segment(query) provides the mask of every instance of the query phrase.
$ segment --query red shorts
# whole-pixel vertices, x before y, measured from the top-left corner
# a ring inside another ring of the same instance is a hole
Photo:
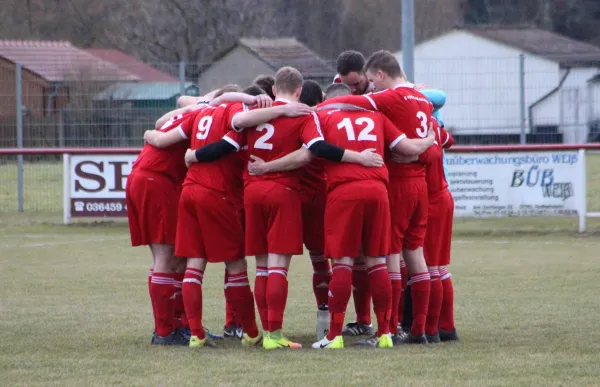
[[[303,234],[304,245],[305,245],[309,252],[322,254],[324,251],[325,238],[324,233],[324,222],[326,202],[326,192],[321,193],[316,193],[302,196],[302,212]]]
[[[450,191],[446,189],[438,194],[429,197],[429,210],[424,250],[425,259],[428,266],[442,266],[450,264],[451,239],[453,223],[454,201]]]
[[[392,229],[391,236],[391,250],[392,254],[402,253],[402,249],[415,250],[419,247],[423,247],[427,225],[428,200],[427,191],[427,184],[425,178],[403,179],[396,179],[392,178],[390,181],[390,201]]]
[[[362,249],[364,256],[375,257],[386,256],[390,254],[390,209],[387,189],[384,183],[377,181],[358,181],[341,184],[328,193],[325,214],[325,254],[327,258],[358,257]]]
[[[244,257],[244,234],[238,211],[230,200],[222,192],[199,185],[186,185],[183,189],[179,205],[179,219],[177,225],[177,235],[175,247],[175,255],[188,258],[205,258],[209,263],[227,262],[236,260]]]
[[[156,244],[162,244],[175,245],[178,203],[180,194],[180,186],[174,183],[168,178],[160,174],[143,171],[135,171],[128,176],[126,188],[126,200],[128,220],[132,246]]]
[[[300,193],[275,181],[257,181],[249,184],[244,191],[245,226],[246,226],[245,242],[246,254],[250,256],[261,255],[269,253],[297,255],[303,253],[302,216],[301,208],[302,204]]]

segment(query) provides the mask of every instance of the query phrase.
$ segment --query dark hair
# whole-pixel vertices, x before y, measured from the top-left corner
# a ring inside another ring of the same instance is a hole
[[[295,68],[286,66],[279,69],[275,76],[275,86],[279,93],[293,93],[303,86],[303,78],[300,72]]]
[[[397,60],[391,52],[383,50],[381,50],[372,54],[369,58],[365,66],[365,71],[371,70],[376,71],[381,71],[391,77],[394,78],[402,76],[402,71],[400,65]]]
[[[345,76],[352,72],[363,72],[365,64],[365,59],[363,55],[357,51],[349,50],[341,53],[338,57],[336,63],[336,68],[339,75]]]
[[[264,90],[257,85],[253,84],[244,89],[242,92],[249,95],[256,96],[263,94],[267,94]]]
[[[317,105],[323,101],[323,92],[320,86],[316,81],[310,80],[306,80],[303,84],[301,94],[298,101],[312,107]]]
[[[257,85],[262,89],[264,90],[266,94],[270,96],[274,101],[275,97],[273,93],[273,87],[275,83],[275,79],[273,76],[269,75],[259,75],[254,79],[253,84]]]
[[[325,98],[326,100],[334,97],[346,95],[350,95],[352,93],[351,92],[350,88],[346,85],[342,83],[334,83],[327,87],[325,91]]]
[[[216,98],[228,92],[238,92],[242,89],[237,85],[233,84],[229,84],[224,86],[215,93],[214,98]]]

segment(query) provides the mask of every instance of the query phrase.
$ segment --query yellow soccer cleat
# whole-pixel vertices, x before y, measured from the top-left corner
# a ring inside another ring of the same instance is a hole
[[[312,346],[312,348],[319,349],[342,349],[344,348],[344,344],[343,337],[341,336],[336,336],[332,341],[328,340],[326,336],[321,340],[317,342],[315,342]]]
[[[378,342],[377,346],[380,348],[393,348],[393,342],[391,337],[390,334],[383,334],[378,338]]]
[[[276,333],[265,333],[263,340],[263,349],[270,350],[284,348],[302,348],[302,345],[300,343],[296,343],[289,340],[284,337],[278,332]]]
[[[263,343],[262,342],[263,337],[260,333],[254,338],[249,337],[248,334],[244,333],[241,340],[242,344],[242,346],[247,347],[251,347],[258,346]]]
[[[200,339],[196,336],[191,336],[190,338],[189,347],[192,348],[196,348],[209,347],[213,348],[217,346],[215,343],[211,341],[206,337],[204,339]]]

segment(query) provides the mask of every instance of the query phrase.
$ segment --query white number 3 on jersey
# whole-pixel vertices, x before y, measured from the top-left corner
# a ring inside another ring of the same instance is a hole
[[[416,115],[416,116],[421,122],[421,127],[417,128],[416,131],[417,135],[422,138],[426,138],[427,137],[428,129],[428,118],[427,114],[421,111],[419,111]]]

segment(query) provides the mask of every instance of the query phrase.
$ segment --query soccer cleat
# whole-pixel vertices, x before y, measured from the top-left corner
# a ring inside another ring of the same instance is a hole
[[[402,344],[401,343],[408,334],[405,332],[401,330],[398,330],[398,331],[396,334],[392,335],[392,341],[395,346],[398,345]]]
[[[215,348],[216,344],[213,342],[207,337],[203,338],[205,339],[200,339],[196,336],[191,336],[189,343],[189,347],[192,348],[199,348],[206,347]]]
[[[439,332],[437,332],[433,335],[427,335],[426,333],[426,336],[428,343],[436,344],[441,342]]]
[[[322,305],[318,307],[317,318],[317,323],[316,332],[317,340],[320,341],[328,334],[329,330],[330,321],[330,317],[327,305]]]
[[[248,334],[244,333],[241,340],[242,346],[249,347],[260,346],[262,343],[262,339],[263,339],[262,335],[258,334],[258,336],[254,338],[249,338]]]
[[[189,342],[176,331],[174,331],[168,336],[162,337],[155,333],[154,334],[151,343],[155,345],[172,346],[187,346]]]
[[[424,345],[428,344],[428,342],[427,338],[424,333],[416,336],[409,333],[405,335],[407,336],[402,337],[398,343],[399,345],[410,344],[419,344]]]
[[[379,337],[373,335],[366,339],[358,341],[353,345],[357,346],[365,346],[383,348],[391,348],[395,345],[390,334],[384,334]]]
[[[178,328],[177,330],[178,334],[185,338],[185,339],[189,341],[191,337],[191,332],[190,328]]]
[[[332,341],[328,340],[326,336],[321,340],[312,344],[312,348],[317,349],[343,349],[344,345],[343,336],[336,336]]]
[[[399,332],[409,333],[410,331],[410,326],[403,326],[401,322],[399,322],[397,326],[398,333]]]
[[[265,334],[263,338],[263,349],[270,350],[282,348],[302,348],[302,345],[299,343],[295,343],[289,340],[282,336],[277,337],[273,337],[273,333]]]
[[[240,327],[236,329],[236,338],[240,340],[244,337],[243,336],[244,332],[242,327]]]
[[[223,337],[226,338],[236,338],[241,339],[243,334],[243,331],[241,327],[239,327],[235,324],[230,324],[232,325],[226,326],[224,328]]]
[[[451,330],[453,331],[446,331],[440,330],[439,333],[439,338],[442,342],[455,341],[459,341],[459,338],[457,334],[456,329]]]
[[[212,340],[223,340],[224,337],[220,335],[214,333],[209,330],[209,328],[203,327],[205,334],[208,337]]]
[[[368,325],[355,322],[351,322],[353,323],[348,323],[344,328],[342,334],[344,336],[352,336],[371,335],[372,333],[372,325]]]

